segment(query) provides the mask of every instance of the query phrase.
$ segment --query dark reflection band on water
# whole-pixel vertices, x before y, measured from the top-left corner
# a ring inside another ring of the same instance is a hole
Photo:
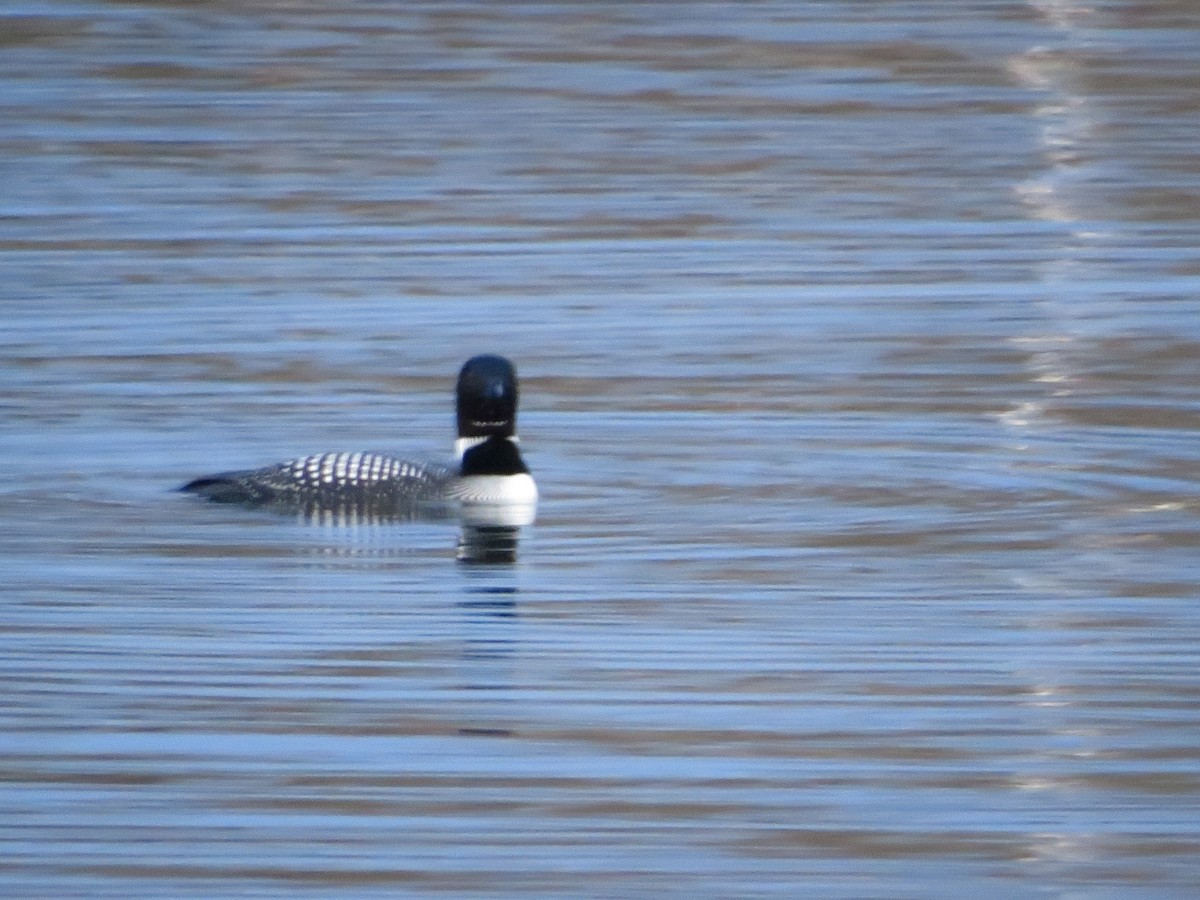
[[[461,528],[457,559],[464,563],[487,564],[515,563],[517,557],[522,528],[533,524],[536,518],[536,504],[463,503],[460,510]]]
[[[458,560],[465,563],[490,564],[512,563],[516,562],[521,531],[519,527],[501,525],[493,526],[463,523],[458,548]]]

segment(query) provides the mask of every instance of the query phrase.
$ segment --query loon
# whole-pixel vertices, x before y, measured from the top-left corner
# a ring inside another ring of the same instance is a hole
[[[213,501],[312,514],[327,511],[351,511],[378,518],[413,518],[424,508],[450,501],[460,501],[466,506],[535,506],[539,494],[519,451],[515,425],[519,390],[515,368],[506,358],[495,355],[474,356],[461,367],[456,386],[457,436],[455,443],[456,464],[427,463],[368,452],[338,452],[317,454],[257,469],[226,472],[195,479],[179,489]]]

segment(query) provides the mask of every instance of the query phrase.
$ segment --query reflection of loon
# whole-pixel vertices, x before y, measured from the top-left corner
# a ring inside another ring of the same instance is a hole
[[[458,433],[456,444],[457,466],[425,463],[365,452],[319,454],[253,470],[229,472],[195,479],[180,489],[216,501],[324,516],[331,514],[369,520],[413,518],[448,501],[460,501],[473,515],[505,525],[523,525],[532,521],[538,490],[518,450],[515,426],[519,390],[515,370],[509,361],[493,354],[471,358],[461,369],[456,388]]]

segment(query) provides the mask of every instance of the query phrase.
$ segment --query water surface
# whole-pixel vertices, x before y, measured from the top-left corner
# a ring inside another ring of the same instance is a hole
[[[1196,115],[1200,14],[1170,2],[487,4],[46,2],[0,12],[0,305],[0,574],[0,674],[0,886],[6,896],[455,895],[577,896],[1068,897],[1191,896],[1200,852],[1200,483],[1200,215]],[[314,524],[195,502],[172,489],[195,475],[327,450],[449,451],[453,376],[478,351],[509,355],[523,375],[522,446],[544,499],[514,566],[461,566],[454,523]]]

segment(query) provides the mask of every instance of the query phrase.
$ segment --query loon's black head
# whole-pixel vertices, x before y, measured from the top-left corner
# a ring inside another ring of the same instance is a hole
[[[472,358],[464,364],[459,374],[456,391],[458,434],[460,438],[499,436],[510,437],[515,434],[518,387],[515,369],[507,359],[494,355],[481,355]]]

